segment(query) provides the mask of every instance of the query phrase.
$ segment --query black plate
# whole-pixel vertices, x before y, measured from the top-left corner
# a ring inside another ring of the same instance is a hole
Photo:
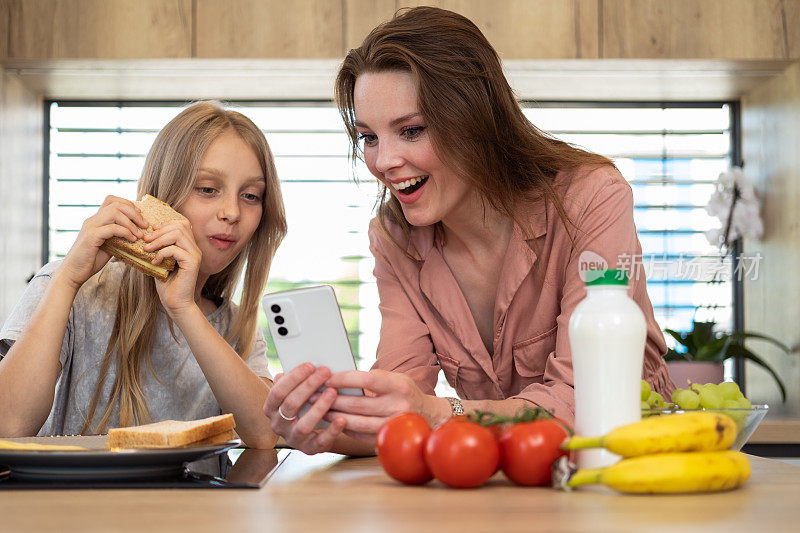
[[[106,435],[97,436],[43,437],[4,439],[17,442],[83,446],[88,450],[64,451],[0,450],[0,465],[7,466],[13,478],[33,480],[37,479],[108,480],[135,480],[168,478],[182,475],[184,464],[220,454],[241,444],[239,438],[217,444],[165,449],[143,449],[111,451],[105,449]]]

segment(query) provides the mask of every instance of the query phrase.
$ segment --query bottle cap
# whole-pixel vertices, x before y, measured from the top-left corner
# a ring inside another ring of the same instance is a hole
[[[608,269],[606,270],[589,270],[585,272],[585,284],[587,287],[594,286],[608,285],[615,286],[628,286],[628,273],[626,270],[616,269]]]

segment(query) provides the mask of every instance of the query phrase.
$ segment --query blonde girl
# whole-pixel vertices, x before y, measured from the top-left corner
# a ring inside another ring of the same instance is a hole
[[[85,221],[75,242],[63,261],[50,262],[36,275],[0,332],[0,436],[104,433],[108,428],[168,419],[195,419],[226,412],[234,413],[239,434],[250,447],[271,447],[276,439],[260,409],[272,384],[266,361],[264,336],[257,324],[257,310],[274,253],[286,232],[285,214],[273,158],[263,133],[249,118],[210,102],[194,104],[170,121],[158,135],[148,155],[138,187],[138,198],[151,194],[173,206],[188,219],[158,226],[146,238],[148,251],[158,251],[154,264],[172,256],[179,267],[162,283],[110,258],[99,246],[112,235],[136,241],[147,225],[138,209],[130,200],[109,196],[97,212]],[[230,301],[243,272],[244,280],[240,306]]]

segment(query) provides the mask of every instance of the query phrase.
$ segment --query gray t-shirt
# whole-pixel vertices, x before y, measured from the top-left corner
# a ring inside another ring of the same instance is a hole
[[[99,369],[113,328],[121,278],[125,267],[122,263],[112,262],[81,286],[72,305],[60,354],[62,369],[56,384],[53,407],[38,435],[79,434],[83,426],[99,375]],[[174,326],[177,343],[169,331],[166,313],[161,308],[158,314],[150,358],[155,377],[144,360],[141,366],[142,389],[153,421],[170,420],[192,420],[218,415],[221,411],[206,379],[179,328]],[[44,266],[29,284],[22,298],[16,305],[0,331],[0,352],[4,355],[19,336],[39,302],[60,261],[54,261]],[[246,363],[258,376],[270,378],[266,355],[266,344],[261,328],[257,328],[256,336]],[[217,332],[224,336],[238,310],[237,305],[225,300],[207,319]],[[99,421],[107,406],[117,368],[116,361],[112,361],[93,423]],[[109,427],[117,427],[119,423],[119,402],[113,409]]]

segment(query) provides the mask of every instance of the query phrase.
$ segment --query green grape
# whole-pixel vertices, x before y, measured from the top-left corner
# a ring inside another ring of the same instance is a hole
[[[672,401],[683,409],[697,409],[700,404],[700,396],[691,390],[678,389],[672,393]]]
[[[752,403],[747,398],[743,397],[740,398],[736,400],[738,404],[738,408],[745,409],[749,409],[752,407]]]
[[[693,391],[698,394],[705,390],[715,391],[718,385],[711,383],[701,384],[693,383],[689,389]]]
[[[673,403],[677,403],[677,399],[682,391],[685,391],[685,389],[677,388],[672,392],[671,397],[671,399]]]
[[[745,425],[747,417],[747,412],[742,410],[738,399],[727,399],[723,401],[723,406],[726,410],[721,412],[732,418],[736,424],[738,429],[741,430]]]
[[[734,382],[723,382],[717,386],[717,390],[718,390],[725,400],[735,400],[742,396],[741,392],[738,385]]]
[[[698,393],[701,407],[709,409],[717,409],[721,408],[724,400],[721,394],[714,388],[705,387]]]
[[[642,402],[646,402],[648,400],[651,390],[650,384],[645,381],[646,380],[641,380],[641,400]]]
[[[651,406],[655,408],[662,408],[665,406],[665,402],[662,396],[658,393],[652,390],[648,398],[647,403]]]

